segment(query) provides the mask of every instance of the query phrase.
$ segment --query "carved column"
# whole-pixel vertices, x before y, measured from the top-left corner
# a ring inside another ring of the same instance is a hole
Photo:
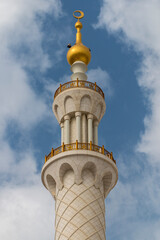
[[[62,123],[60,124],[61,130],[61,146],[63,144],[64,140],[64,123]]]
[[[82,141],[83,143],[87,143],[88,141],[88,135],[87,130],[88,132],[87,127],[87,121],[86,114],[83,114],[82,117]]]
[[[64,116],[64,142],[65,144],[69,144],[70,142],[70,117],[71,116],[68,115]]]
[[[89,144],[91,140],[93,143],[93,115],[92,114],[88,114],[87,116],[88,122],[88,142]]]
[[[97,145],[98,145],[98,122],[96,119],[94,122],[94,144]]]
[[[76,140],[78,140],[78,142],[81,142],[81,112],[77,112],[75,113],[76,121]]]

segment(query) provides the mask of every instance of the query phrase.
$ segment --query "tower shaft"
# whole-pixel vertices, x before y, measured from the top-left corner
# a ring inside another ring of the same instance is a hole
[[[90,239],[105,239],[105,207],[104,200],[103,187],[97,189],[94,185],[94,177],[92,173],[89,169],[85,169],[82,174],[83,182],[79,185],[74,182],[74,173],[72,170],[68,170],[64,175],[63,182],[64,186],[62,190],[57,191],[56,196],[56,231],[55,239]]]
[[[77,240],[77,238],[82,240],[89,239],[105,239],[105,198],[116,183],[118,175],[117,169],[113,160],[100,152],[80,149],[76,150],[72,149],[72,150],[65,151],[50,158],[43,167],[42,172],[42,181],[54,198],[56,207],[55,210],[56,217],[55,222],[55,240],[63,240],[68,239]]]
[[[79,40],[68,52],[67,57],[68,61],[71,65],[71,70],[73,73],[70,81],[60,86],[55,92],[53,106],[53,111],[61,128],[61,146],[55,149],[52,149],[50,154],[45,157],[45,163],[42,169],[42,181],[44,185],[51,193],[55,200],[55,240],[105,240],[105,199],[110,191],[115,186],[118,179],[118,170],[116,166],[116,162],[113,158],[113,154],[109,152],[102,146],[98,146],[98,126],[105,112],[106,108],[103,91],[98,87],[96,83],[88,82],[86,73],[88,64],[91,57],[90,52],[87,47],[81,43],[81,37]],[[79,35],[82,27],[82,23],[78,20],[75,25]]]

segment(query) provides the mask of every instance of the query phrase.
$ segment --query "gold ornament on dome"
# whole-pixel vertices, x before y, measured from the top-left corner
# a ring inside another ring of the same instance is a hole
[[[81,30],[83,26],[79,19],[82,19],[84,17],[84,13],[82,12],[83,11],[78,10],[74,11],[73,16],[78,20],[75,24],[75,28],[77,29],[76,38],[76,44],[71,47],[70,48],[67,53],[67,60],[70,65],[77,61],[81,61],[88,65],[91,59],[91,53],[89,48],[82,44],[82,41]],[[79,13],[81,15],[77,16],[75,15],[75,13]]]
[[[73,16],[77,19],[82,19],[84,17],[84,13],[82,12],[83,11],[77,10],[73,12]],[[80,16],[76,16],[75,13],[80,13]]]

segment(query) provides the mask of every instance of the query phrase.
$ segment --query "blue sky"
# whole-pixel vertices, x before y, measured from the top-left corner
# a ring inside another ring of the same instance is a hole
[[[66,57],[68,43],[75,44],[75,20],[72,16],[73,11],[77,9],[84,11],[86,17],[83,19],[82,42],[91,49],[92,58],[88,68],[88,79],[97,83],[104,90],[107,108],[106,113],[99,126],[99,145],[105,145],[106,150],[113,151],[119,171],[119,182],[106,199],[106,233],[107,239],[114,240],[135,240],[160,240],[160,234],[160,136],[160,66],[160,30],[159,26],[160,18],[160,2],[156,0],[118,0],[87,0],[71,0],[67,1],[49,0],[1,0],[0,7],[0,98],[1,102],[0,113],[0,153],[1,159],[0,178],[1,182],[0,189],[0,239],[9,240],[53,239],[54,231],[54,200],[42,185],[40,176],[40,172],[44,162],[44,155],[50,152],[51,148],[60,146],[60,129],[52,111],[52,104],[54,92],[60,83],[69,81],[71,73]]]

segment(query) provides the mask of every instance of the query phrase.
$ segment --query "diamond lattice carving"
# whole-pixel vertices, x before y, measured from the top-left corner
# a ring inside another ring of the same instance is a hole
[[[103,187],[99,189],[95,188],[94,183],[94,177],[91,171],[87,169],[85,169],[82,174],[83,182],[82,184],[78,185],[74,183],[74,174],[72,170],[67,171],[63,179],[64,186],[62,190],[57,189],[56,198],[56,228],[55,239],[58,240],[68,240],[66,239],[75,240],[105,240],[105,205],[104,198]]]

